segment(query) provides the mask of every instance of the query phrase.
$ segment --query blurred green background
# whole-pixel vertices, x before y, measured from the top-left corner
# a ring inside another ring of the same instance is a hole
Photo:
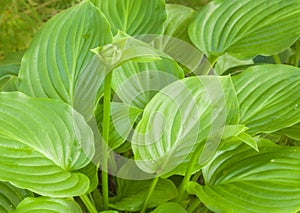
[[[13,61],[19,59],[22,55],[24,51],[29,45],[34,35],[41,26],[50,18],[62,10],[67,8],[80,2],[82,0],[0,0],[0,61],[7,60]]]

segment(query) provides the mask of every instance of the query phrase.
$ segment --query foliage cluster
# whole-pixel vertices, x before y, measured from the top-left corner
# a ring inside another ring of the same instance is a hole
[[[298,67],[300,52],[300,0],[244,0],[184,1],[146,0],[85,0],[80,3],[60,12],[44,24],[34,37],[20,64],[5,64],[0,67],[0,212],[6,213],[43,212],[88,212],[92,213],[103,212],[176,212],[180,213],[193,212],[260,212],[297,213],[300,209],[300,72]],[[35,1],[23,1],[30,4]]]

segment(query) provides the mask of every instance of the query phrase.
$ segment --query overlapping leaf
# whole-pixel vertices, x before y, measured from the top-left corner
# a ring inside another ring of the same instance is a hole
[[[8,181],[21,188],[28,189],[39,194],[47,196],[68,197],[84,194],[89,188],[90,184],[89,177],[76,171],[83,168],[90,162],[94,154],[93,134],[83,117],[71,107],[61,102],[47,99],[42,99],[32,98],[18,92],[0,93],[0,180],[4,181]]]
[[[102,75],[104,71],[95,63],[99,63],[95,55],[96,61],[93,59],[93,53],[89,50],[105,44],[111,42],[112,38],[110,31],[110,27],[106,19],[88,0],[74,7],[60,13],[47,22],[37,34],[23,58],[20,71],[20,83],[19,90],[31,96],[40,97],[48,97],[61,100],[73,106],[87,118],[91,116],[91,109],[86,106],[94,107],[97,91],[101,84]],[[91,86],[91,88],[82,86],[82,80],[87,85]],[[80,104],[82,100],[86,101],[84,105]],[[77,84],[80,84],[80,90],[79,88]]]
[[[65,199],[54,198],[42,197],[37,197],[35,198],[27,198],[20,203],[14,213],[31,213],[35,212],[52,213],[72,212],[73,213],[82,213],[82,211],[79,205],[72,199],[67,198]]]
[[[281,133],[287,136],[288,137],[298,141],[300,141],[300,123],[299,123],[295,125],[281,130],[280,133]]]
[[[232,77],[238,96],[240,106],[241,120],[240,122],[248,127],[250,133],[258,133],[262,132],[269,133],[288,127],[300,122],[300,69],[294,67],[283,65],[263,65],[249,68],[240,74]]]
[[[202,9],[195,20],[191,25],[189,29],[189,34],[192,42],[208,56],[219,56],[227,52],[243,58],[247,58],[259,55],[271,55],[279,53],[286,49],[297,40],[300,34],[300,2],[297,0],[281,1],[283,0],[232,0],[230,1],[214,1]]]
[[[5,182],[0,182],[0,212],[2,213],[6,213],[13,212],[13,211],[21,201],[27,197],[32,196],[34,194],[26,190],[17,188],[10,184]]]
[[[197,149],[204,149],[203,154],[200,158],[201,163],[198,167],[205,163],[214,153],[221,140],[222,134],[222,130],[226,124],[235,124],[238,120],[238,106],[235,92],[230,77],[213,77],[204,76],[200,77],[193,77],[177,81],[164,88],[149,102],[144,111],[142,120],[138,123],[132,139],[132,146],[138,166],[146,172],[161,175],[183,173],[190,164],[191,157]]]
[[[209,165],[203,169],[203,173],[205,180],[205,187],[193,182],[190,183],[189,192],[197,195],[202,202],[214,212],[224,212],[255,213],[260,212],[273,213],[294,213],[300,210],[300,172],[299,168],[300,162],[300,151],[299,147],[284,147],[276,145],[268,141],[260,141],[259,153],[255,151],[246,145],[242,144],[236,147],[230,149],[219,151]]]
[[[137,119],[140,115],[142,112],[142,110],[127,104],[119,102],[112,102],[111,105],[111,118],[110,127],[109,146],[112,150],[116,148],[123,144],[126,140],[129,140],[129,134],[130,134]],[[101,104],[96,111],[96,116],[97,122],[101,133],[102,131],[103,125],[102,127],[103,119],[103,107]]]
[[[164,35],[168,35],[174,37],[176,37],[182,39],[186,41],[190,41],[188,36],[187,29],[195,14],[195,11],[191,8],[181,5],[171,4],[167,4],[166,7],[167,15],[167,19],[165,23],[164,24]]]
[[[184,73],[181,67],[174,61],[168,58],[161,58],[163,59],[145,63],[141,63],[130,61],[115,69],[113,76],[112,87],[116,93],[117,96],[124,102],[139,108],[143,109],[156,93],[163,88],[169,84],[179,79],[184,78]]]
[[[98,7],[104,14],[110,22],[112,31],[114,35],[120,30],[130,35],[149,34],[158,34],[162,32],[163,28],[163,24],[166,18],[165,5],[164,0],[154,0],[156,1],[142,0],[137,1],[133,0],[92,0],[96,7]]]

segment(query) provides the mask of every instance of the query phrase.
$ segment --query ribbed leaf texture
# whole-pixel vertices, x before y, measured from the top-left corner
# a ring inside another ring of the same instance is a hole
[[[262,212],[269,213],[294,213],[300,211],[300,172],[299,168],[300,162],[300,147],[294,147],[278,146],[269,141],[260,141],[259,153],[244,144],[224,150],[218,152],[210,164],[203,169],[203,173],[205,180],[205,187],[195,182],[190,182],[189,192],[197,195],[202,202],[211,210],[218,213],[223,212],[256,213]]]
[[[286,49],[297,40],[300,34],[300,0],[294,0],[285,1],[279,0],[232,0],[228,1],[213,1],[201,10],[194,21],[190,26],[189,33],[192,42],[209,57],[222,55],[226,52],[241,58],[249,58],[258,55],[271,55],[279,53]]]
[[[61,100],[73,106],[88,119],[92,116],[96,103],[97,93],[105,75],[105,71],[98,59],[90,50],[91,49],[112,42],[112,37],[109,24],[105,18],[90,2],[86,1],[60,13],[47,22],[34,38],[29,48],[26,52],[22,60],[19,76],[20,79],[19,90],[31,96],[38,97],[46,97]]]
[[[71,107],[59,101],[44,99],[32,98],[18,92],[11,93],[0,93],[0,181],[8,181],[21,188],[28,189],[36,193],[47,196],[66,197],[70,197],[83,194],[89,189],[90,183],[89,178],[85,175],[76,171],[88,165],[94,154],[94,139],[92,131],[82,116]]]
[[[249,129],[248,133],[270,133],[293,125],[300,122],[300,69],[291,66],[283,65],[262,65],[249,68],[238,75],[232,77],[232,79],[236,89],[240,107],[241,119],[240,123],[245,124]]]
[[[119,30],[125,32],[130,35],[151,34],[158,34],[162,32],[163,28],[163,24],[166,18],[165,4],[165,0],[154,0],[156,1],[142,0],[137,1],[135,0],[91,0],[100,10],[106,16],[110,23],[113,34],[115,35]]]

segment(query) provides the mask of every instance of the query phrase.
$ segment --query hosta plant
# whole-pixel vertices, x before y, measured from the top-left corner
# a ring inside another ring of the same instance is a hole
[[[59,13],[47,22],[36,35],[19,64],[0,66],[0,212],[73,212],[183,212],[244,212],[297,213],[300,209],[300,72],[298,67],[300,51],[300,0],[231,0],[199,1],[199,5],[192,1],[167,3],[163,0],[84,0],[79,4]]]

